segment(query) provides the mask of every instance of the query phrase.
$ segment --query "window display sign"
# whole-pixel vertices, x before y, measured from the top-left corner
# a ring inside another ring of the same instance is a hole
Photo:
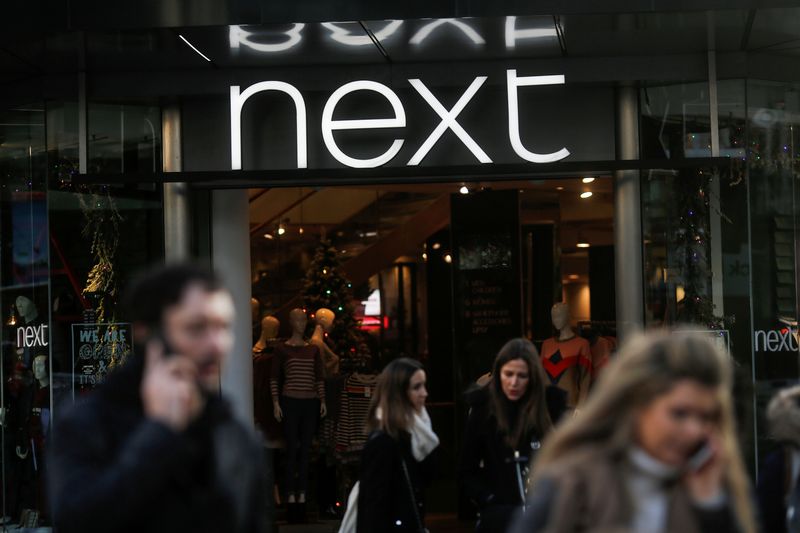
[[[505,342],[522,334],[520,259],[519,200],[517,191],[486,191],[476,194],[454,195],[451,201],[452,213],[454,282],[456,350],[463,387],[491,368],[495,355]],[[486,216],[475,217],[473,213],[481,213]]]
[[[103,382],[108,371],[115,366],[122,363],[131,352],[133,344],[131,324],[127,323],[83,323],[72,325],[72,349],[73,395],[87,392]]]

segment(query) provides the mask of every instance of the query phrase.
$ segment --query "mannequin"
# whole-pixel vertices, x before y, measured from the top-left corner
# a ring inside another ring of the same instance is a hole
[[[49,432],[50,416],[50,387],[48,371],[48,357],[44,355],[39,355],[34,358],[33,367],[33,371],[35,382],[35,389],[31,414],[30,427],[31,438],[37,447],[36,454],[43,453],[45,441]]]
[[[334,312],[326,308],[321,308],[316,311],[315,316],[316,325],[313,333],[310,342],[318,347],[322,356],[326,372],[327,377],[339,374],[339,366],[340,359],[331,349],[325,341],[325,335],[331,332],[335,318]]]
[[[15,303],[18,313],[23,319],[26,324],[30,324],[38,318],[38,311],[33,301],[24,296],[20,295],[16,299]]]
[[[557,335],[544,341],[541,354],[543,366],[552,384],[566,391],[568,396],[567,401],[569,406],[578,409],[586,397],[590,385],[592,368],[590,346],[587,340],[576,335],[570,324],[571,319],[568,306],[562,302],[554,304],[551,310],[551,317],[554,328],[558,331]]]
[[[50,402],[50,386],[48,368],[49,357],[45,355],[36,355],[33,361],[34,390],[30,416],[28,420],[28,433],[34,464],[34,468],[37,472],[35,482],[35,507],[40,513],[40,519],[46,513],[45,494],[46,467],[45,458],[45,448],[48,438],[51,419]]]
[[[284,431],[287,445],[286,480],[287,504],[304,504],[308,481],[308,470],[311,442],[316,428],[318,415],[324,417],[327,412],[323,377],[324,373],[321,355],[318,346],[307,343],[303,336],[307,325],[307,316],[303,309],[293,309],[289,316],[292,335],[285,343],[278,344],[275,348],[275,354],[272,360],[270,382],[273,405],[273,413],[276,420],[284,422]]]
[[[274,316],[268,315],[261,320],[261,335],[252,349],[253,359],[254,415],[256,426],[262,431],[265,441],[265,445],[269,448],[281,447],[283,443],[283,436],[280,424],[273,415],[273,407],[271,395],[271,370],[280,323]]]
[[[266,315],[261,321],[261,332],[259,338],[253,347],[253,353],[255,354],[264,352],[272,341],[277,338],[280,325],[280,321],[275,317],[271,315]]]

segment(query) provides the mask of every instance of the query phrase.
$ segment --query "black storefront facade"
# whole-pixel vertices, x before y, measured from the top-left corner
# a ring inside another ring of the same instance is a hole
[[[788,21],[800,17],[800,7],[783,4],[656,8],[628,1],[612,12],[590,12],[570,3],[559,7],[446,5],[391,7],[296,5],[292,10],[241,5],[215,9],[108,12],[101,6],[56,9],[32,38],[20,35],[36,13],[19,13],[18,44],[5,47],[9,72],[2,89],[0,308],[2,312],[4,515],[46,523],[41,449],[59,441],[50,429],[61,405],[95,386],[130,347],[130,331],[115,301],[134,271],[165,258],[195,257],[214,265],[234,291],[241,316],[248,317],[257,283],[254,237],[298,223],[281,214],[255,228],[251,214],[260,190],[298,191],[285,210],[315,206],[306,199],[327,189],[334,204],[349,189],[374,189],[379,199],[392,187],[434,187],[447,207],[447,225],[418,239],[415,251],[373,269],[395,268],[409,312],[390,321],[425,322],[403,353],[425,357],[434,384],[432,415],[453,448],[458,446],[462,389],[485,370],[493,352],[510,336],[525,334],[537,340],[549,334],[549,306],[569,295],[562,256],[566,223],[543,239],[538,221],[528,248],[523,203],[531,190],[593,177],[609,186],[602,193],[613,210],[606,246],[595,246],[595,285],[589,279],[591,320],[612,324],[621,342],[636,329],[691,323],[728,346],[737,365],[737,403],[742,441],[753,470],[771,446],[761,414],[771,392],[798,379],[797,278],[797,188],[800,112],[800,36]],[[253,418],[252,324],[237,325],[240,341],[221,385],[245,418]],[[591,205],[572,202],[561,208],[592,211]],[[571,243],[592,238],[579,228]],[[442,503],[442,511],[455,511],[453,498]],[[280,310],[262,301],[261,314]],[[430,291],[445,286],[445,298]]]

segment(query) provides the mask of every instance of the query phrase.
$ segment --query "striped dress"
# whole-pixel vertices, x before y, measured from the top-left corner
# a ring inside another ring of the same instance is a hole
[[[276,346],[272,363],[272,369],[270,379],[271,394],[274,401],[278,400],[279,394],[287,397],[299,399],[308,399],[319,398],[321,402],[325,402],[325,393],[323,377],[323,365],[318,346],[308,344],[301,346],[294,346],[283,343]]]

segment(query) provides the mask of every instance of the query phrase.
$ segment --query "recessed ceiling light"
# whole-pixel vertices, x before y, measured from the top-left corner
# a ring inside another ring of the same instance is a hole
[[[590,197],[594,194],[590,191],[586,191],[582,193],[581,193],[580,197],[583,199],[591,198]]]
[[[272,234],[270,233],[265,233],[264,236],[264,238],[271,240],[274,238]]]
[[[437,250],[441,248],[441,244],[437,242],[432,245],[432,249]]]
[[[468,187],[465,185],[463,185],[459,190],[460,193],[465,195],[470,193],[468,192],[470,192]]]
[[[444,257],[444,261],[449,264],[452,263],[452,257],[450,254],[446,254]]]
[[[582,179],[582,182],[585,184],[591,183],[596,180],[595,179],[594,177],[586,177]]]
[[[590,246],[590,244],[586,242],[580,242],[575,245],[579,248],[589,248]]]
[[[556,189],[558,191],[563,191],[564,189],[564,187],[562,186],[557,186]]]
[[[579,279],[579,275],[575,274],[570,274],[568,277],[569,280],[575,280]]]

